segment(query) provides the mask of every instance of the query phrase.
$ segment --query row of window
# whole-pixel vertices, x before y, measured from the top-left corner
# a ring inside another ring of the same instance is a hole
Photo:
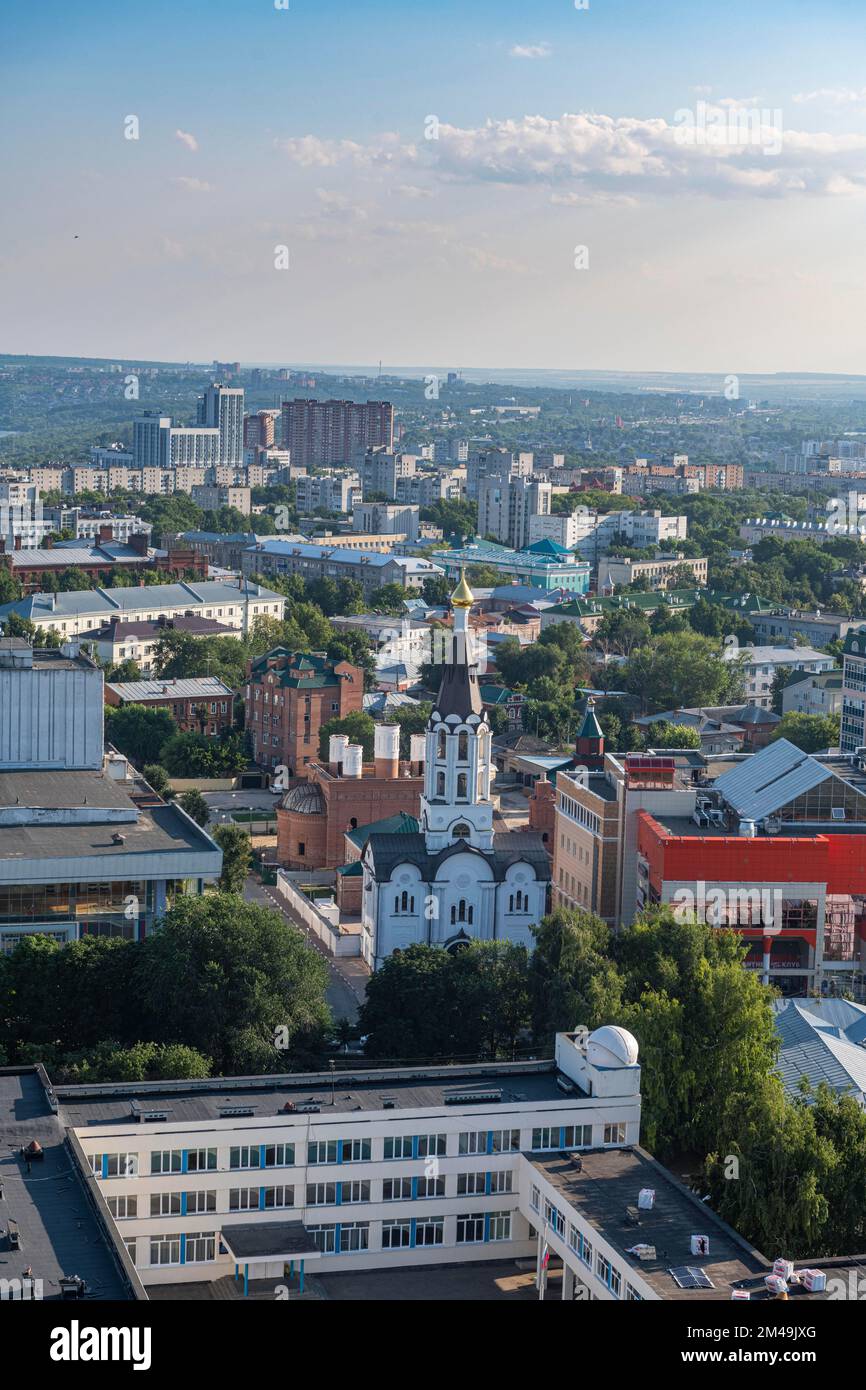
[[[567,1245],[590,1272],[594,1271],[596,1276],[610,1291],[614,1298],[622,1298],[623,1282],[621,1273],[602,1252],[595,1252],[591,1243],[573,1223],[568,1222]],[[540,1189],[533,1184],[530,1194],[530,1207],[543,1218],[545,1228],[555,1232],[561,1239],[565,1239],[566,1220],[563,1214],[549,1198],[541,1199]],[[642,1301],[642,1297],[632,1285],[625,1283],[625,1296],[627,1301]]]
[[[155,1151],[150,1154],[150,1175],[217,1171],[217,1148]],[[295,1166],[295,1144],[278,1144],[233,1146],[229,1151],[229,1168],[234,1171]],[[372,1160],[372,1139],[312,1140],[307,1146],[307,1165],[314,1166],[363,1162]],[[446,1157],[448,1136],[444,1134],[390,1135],[383,1140],[383,1161]],[[459,1132],[456,1155],[490,1154],[516,1152],[520,1147],[520,1131],[516,1129]],[[531,1132],[531,1149],[535,1151],[591,1147],[593,1125],[535,1127]],[[91,1169],[95,1176],[105,1178],[139,1176],[139,1153],[117,1152],[90,1155]],[[622,1122],[603,1126],[603,1144],[621,1144],[625,1142],[626,1124]]]

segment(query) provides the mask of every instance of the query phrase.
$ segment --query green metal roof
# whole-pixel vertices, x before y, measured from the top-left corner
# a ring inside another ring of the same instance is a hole
[[[390,817],[361,826],[347,832],[347,836],[357,848],[363,849],[371,834],[417,834],[420,829],[418,819],[402,811]]]

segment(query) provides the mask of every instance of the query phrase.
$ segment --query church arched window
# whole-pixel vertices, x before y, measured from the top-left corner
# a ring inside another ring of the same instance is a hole
[[[440,729],[438,733],[437,746],[437,750],[436,755],[438,759],[445,759],[447,746],[447,734],[445,729]]]
[[[457,777],[457,800],[463,800],[467,799],[468,793],[468,779],[466,773],[460,773]]]
[[[445,797],[445,776],[444,772],[438,772],[436,779],[436,797]]]
[[[459,763],[468,761],[468,735],[465,731],[458,734],[458,751],[457,755]]]
[[[461,822],[454,826],[452,833],[452,837],[455,839],[460,838],[469,838],[471,835],[471,829],[468,824]]]

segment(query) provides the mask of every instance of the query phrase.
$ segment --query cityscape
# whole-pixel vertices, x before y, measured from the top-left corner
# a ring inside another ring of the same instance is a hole
[[[89,0],[42,41],[34,15],[14,3],[8,70],[20,187],[2,272],[8,311],[0,361],[0,1300],[48,1307],[52,1361],[121,1360],[157,1367],[163,1314],[200,1333],[220,1303],[305,1304],[271,1319],[325,1315],[336,1302],[587,1304],[575,1317],[639,1321],[617,1303],[661,1303],[671,1362],[829,1363],[822,1304],[866,1299],[866,414],[855,221],[864,186],[866,97],[855,71],[865,43],[844,0],[789,18],[785,56],[768,49],[780,5],[759,16],[734,2],[739,36],[677,0],[663,16],[629,3],[441,6],[434,21],[390,0],[348,4],[154,5],[116,17]],[[263,53],[296,74],[281,107],[248,68],[235,131],[212,93],[235,60]],[[37,126],[29,80],[41,63],[69,123],[49,140]],[[152,90],[154,25],[172,39],[164,76],[171,87],[208,17],[186,88]],[[72,68],[87,54],[106,84],[86,110]],[[653,35],[677,69],[637,70]],[[809,270],[794,268],[819,210],[823,223]],[[372,91],[364,66],[375,54],[394,91]],[[755,1340],[782,1325],[791,1345]]]

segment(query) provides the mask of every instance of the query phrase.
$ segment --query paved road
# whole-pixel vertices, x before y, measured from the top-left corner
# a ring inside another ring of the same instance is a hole
[[[301,921],[295,918],[284,902],[273,889],[260,883],[257,878],[250,876],[245,882],[244,897],[249,901],[275,909],[302,931],[308,943],[322,955],[329,967],[330,981],[326,991],[326,998],[335,1019],[347,1018],[354,1023],[357,1019],[360,1004],[364,998],[369,971],[359,958],[335,961],[315,935],[309,931]]]

